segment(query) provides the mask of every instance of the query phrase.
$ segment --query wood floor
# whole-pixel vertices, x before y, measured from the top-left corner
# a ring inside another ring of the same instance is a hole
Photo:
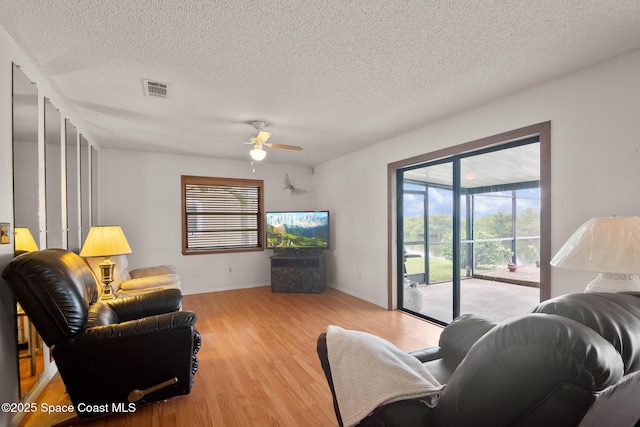
[[[86,422],[84,426],[247,426],[337,426],[330,393],[316,353],[316,338],[330,324],[376,334],[409,351],[436,345],[441,331],[440,327],[397,311],[388,311],[333,289],[327,289],[321,294],[296,294],[272,293],[269,286],[249,289],[185,296],[183,308],[197,312],[197,328],[202,336],[202,347],[198,355],[199,367],[191,394],[142,407],[132,414],[118,414]],[[62,382],[57,374],[38,399],[38,406],[43,402],[52,405],[70,403]],[[47,426],[69,417],[62,414],[46,416],[37,411],[23,420],[21,426]]]

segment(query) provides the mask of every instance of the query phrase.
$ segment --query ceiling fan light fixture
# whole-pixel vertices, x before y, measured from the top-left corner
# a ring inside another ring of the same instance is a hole
[[[259,161],[263,160],[266,156],[266,152],[263,150],[261,146],[255,146],[249,153],[252,159],[256,160],[254,161]]]
[[[266,124],[262,121],[254,121],[250,124],[255,128],[257,132],[256,136],[250,138],[248,142],[244,142],[244,144],[252,144],[253,148],[249,153],[252,159],[256,161],[262,161],[266,156],[264,149],[265,146],[271,148],[292,150],[297,151],[301,151],[303,148],[299,146],[290,145],[267,142],[271,135],[271,133],[263,130]]]

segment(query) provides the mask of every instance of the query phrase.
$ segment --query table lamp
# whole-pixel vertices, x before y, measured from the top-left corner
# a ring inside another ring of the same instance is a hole
[[[558,267],[595,272],[599,273],[598,277],[588,284],[584,292],[611,292],[640,291],[640,217],[614,217],[593,218],[577,229],[551,261],[551,265]]]
[[[30,231],[27,227],[15,227],[14,232],[15,233],[14,248],[15,254],[17,255],[28,252],[38,251],[39,249]]]
[[[114,297],[111,285],[115,263],[110,260],[110,256],[119,255],[130,254],[132,251],[120,226],[95,226],[90,229],[79,256],[86,257],[105,257],[105,260],[99,264],[103,286],[103,290],[102,299],[110,299]]]

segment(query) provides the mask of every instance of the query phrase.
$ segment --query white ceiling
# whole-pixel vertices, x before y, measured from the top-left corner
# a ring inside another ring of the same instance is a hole
[[[265,161],[312,166],[420,127],[447,116],[472,108],[640,47],[640,2],[636,0],[536,0],[450,0],[382,1],[360,0],[180,1],[158,0],[0,0],[0,23],[87,124],[86,133],[101,147],[248,159],[249,146],[233,143],[247,140],[256,133],[248,121],[265,120],[272,135],[270,142],[304,146],[304,152],[270,150]],[[168,99],[144,96],[142,78],[169,83]]]

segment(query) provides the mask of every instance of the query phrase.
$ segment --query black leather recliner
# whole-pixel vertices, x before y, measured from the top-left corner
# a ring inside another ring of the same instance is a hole
[[[497,324],[469,314],[459,317],[443,330],[438,347],[412,352],[445,387],[434,409],[417,400],[405,400],[380,406],[359,423],[358,427],[411,426],[473,427],[528,426],[632,427],[640,425],[640,304],[640,293],[601,293],[564,295],[544,302],[531,312]],[[318,354],[333,395],[335,411],[339,425],[343,424],[333,385],[333,380],[327,352],[326,333],[318,337]]]
[[[200,336],[195,328],[196,316],[193,311],[180,311],[183,297],[179,289],[173,289],[109,300],[98,300],[98,284],[95,276],[84,260],[74,253],[60,249],[48,249],[17,256],[3,271],[4,278],[45,343],[52,348],[52,354],[67,391],[79,417],[86,418],[131,409],[130,404],[142,404],[190,393],[198,364],[196,354],[200,346]]]

